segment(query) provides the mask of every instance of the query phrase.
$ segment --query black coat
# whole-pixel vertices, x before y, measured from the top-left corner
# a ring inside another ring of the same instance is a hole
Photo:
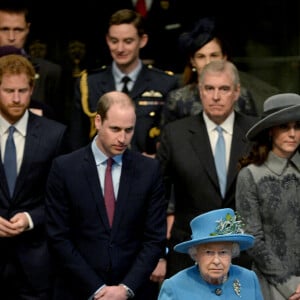
[[[172,259],[172,254],[177,255],[171,248],[176,244],[190,239],[191,233],[189,224],[191,220],[200,214],[216,209],[227,207],[235,209],[235,189],[238,170],[238,161],[241,156],[247,154],[252,145],[246,140],[245,134],[255,121],[255,117],[246,116],[239,113],[235,113],[235,119],[234,123],[230,158],[227,175],[227,184],[225,198],[223,199],[220,192],[219,184],[209,137],[203,117],[201,112],[200,114],[169,123],[164,128],[161,138],[161,143],[157,153],[157,158],[161,163],[166,184],[167,190],[167,195],[173,195],[175,200],[175,222],[172,229],[171,237],[171,245],[169,257]],[[192,263],[188,256],[177,254],[181,256],[169,264],[172,274],[189,265],[185,265],[187,258]],[[174,188],[171,193],[171,187]]]

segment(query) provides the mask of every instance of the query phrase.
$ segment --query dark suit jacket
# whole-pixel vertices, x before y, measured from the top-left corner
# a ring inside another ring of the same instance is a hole
[[[217,208],[228,207],[235,209],[235,189],[239,158],[250,150],[250,146],[245,137],[246,132],[257,118],[242,115],[236,112],[233,133],[230,158],[228,170],[226,194],[223,200],[221,195],[214,160],[206,127],[203,117],[201,112],[201,115],[192,116],[167,124],[165,127],[161,137],[161,143],[157,153],[157,158],[161,162],[166,183],[167,189],[167,196],[171,194],[170,188],[172,185],[174,189],[175,209],[175,222],[172,231],[172,246],[177,243],[190,239],[191,233],[189,224],[192,219],[198,215]],[[176,269],[176,260],[171,267]]]
[[[59,65],[48,60],[41,58],[30,58],[36,70],[37,74],[37,78],[35,82],[35,86],[33,92],[32,98],[38,101],[43,103],[51,108],[52,112],[52,118],[63,123],[65,115],[66,104],[63,98],[62,91],[62,67]]]
[[[143,65],[143,67],[132,90],[131,89],[130,95],[136,104],[136,109],[137,119],[134,136],[131,144],[133,150],[137,150],[141,152],[145,151],[149,153],[155,153],[156,142],[155,137],[150,136],[149,131],[153,128],[159,126],[162,107],[165,101],[165,97],[169,91],[178,87],[178,81],[175,76],[171,76],[160,70]],[[88,117],[84,114],[81,103],[81,95],[78,83],[75,92],[75,97],[74,110],[71,117],[70,131],[71,137],[72,149],[76,149],[87,144],[90,140],[89,138],[90,122]],[[115,90],[115,85],[111,67],[109,67],[101,71],[88,76],[88,103],[90,111],[95,112],[98,100],[104,93]]]
[[[20,264],[28,278],[29,282],[37,289],[43,288],[49,285],[48,278],[50,271],[49,255],[47,249],[44,221],[44,211],[46,182],[52,159],[65,151],[64,144],[64,135],[66,128],[65,126],[52,120],[29,113],[29,117],[23,159],[12,199],[10,199],[9,192],[2,160],[0,163],[0,216],[8,220],[18,212],[28,212],[33,220],[34,228],[19,235],[19,236],[11,238],[0,238],[0,281],[1,279],[1,269],[6,262],[8,256],[13,256],[16,262]]]
[[[136,294],[136,299],[147,299],[142,297],[148,293],[142,287],[149,278],[163,252],[166,233],[166,204],[160,167],[158,161],[146,157],[136,152],[128,150],[123,154],[123,162],[115,213],[112,228],[109,227],[107,215],[95,161],[90,145],[61,157],[55,160],[49,176],[47,192],[47,231],[49,236],[51,248],[55,256],[58,267],[58,278],[55,293],[55,299],[66,299],[81,300],[86,299],[104,284],[115,285],[122,282],[131,288]]]

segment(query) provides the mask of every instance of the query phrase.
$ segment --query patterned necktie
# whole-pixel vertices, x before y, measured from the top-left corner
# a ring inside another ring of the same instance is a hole
[[[112,158],[108,158],[107,163],[105,174],[104,193],[104,198],[108,217],[110,226],[112,226],[113,219],[115,207],[115,200],[113,184],[112,179],[112,175],[111,171],[112,169],[112,165],[114,162]]]
[[[11,198],[12,196],[14,191],[15,183],[17,175],[16,151],[13,135],[15,128],[14,126],[10,126],[5,148],[4,159],[4,167],[7,180],[10,194]]]
[[[223,199],[225,195],[226,183],[227,174],[226,167],[226,155],[225,144],[222,127],[218,126],[217,125],[216,129],[218,132],[218,139],[216,144],[215,153],[214,160],[215,158],[215,164],[217,172],[220,188]]]
[[[135,10],[139,13],[144,17],[146,17],[147,13],[147,11],[146,0],[137,0],[135,8]]]
[[[122,91],[123,92],[127,94],[129,93],[128,87],[127,85],[129,81],[131,81],[130,77],[126,76],[125,75],[122,79],[123,84],[124,82],[123,86]]]

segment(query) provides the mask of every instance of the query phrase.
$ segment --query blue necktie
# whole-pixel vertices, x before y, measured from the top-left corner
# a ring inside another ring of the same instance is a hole
[[[218,139],[216,145],[215,152],[215,156],[214,156],[217,173],[221,192],[223,199],[225,195],[226,185],[226,180],[227,176],[226,167],[226,155],[225,144],[222,127],[218,126],[217,125],[216,129],[218,132]]]
[[[16,149],[13,136],[15,129],[14,125],[9,127],[9,132],[6,143],[4,157],[4,167],[10,193],[10,196],[12,196],[14,191],[15,183],[17,175],[16,151]]]

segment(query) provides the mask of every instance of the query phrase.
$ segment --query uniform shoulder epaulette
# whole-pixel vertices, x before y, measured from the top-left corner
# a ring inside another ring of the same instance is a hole
[[[85,70],[88,74],[94,74],[102,72],[107,69],[107,65],[102,65],[101,67],[95,68],[89,68]]]
[[[174,76],[174,72],[173,72],[169,70],[165,70],[165,73],[171,76]]]
[[[174,72],[173,72],[169,70],[165,70],[165,71],[161,69],[157,68],[150,64],[146,66],[149,67],[147,68],[157,72],[166,74],[170,76],[174,76]]]

